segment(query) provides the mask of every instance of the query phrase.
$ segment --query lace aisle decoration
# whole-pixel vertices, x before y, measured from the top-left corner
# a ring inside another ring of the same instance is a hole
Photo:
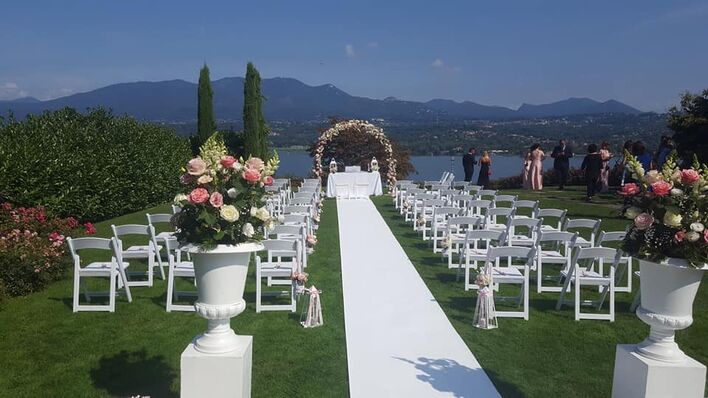
[[[305,328],[312,328],[322,326],[324,322],[323,319],[320,297],[321,291],[319,290],[314,285],[304,291],[308,296],[307,303],[303,308],[303,312],[301,314],[301,325]]]
[[[479,288],[475,311],[473,321],[474,326],[481,329],[493,329],[498,327],[494,303],[493,292],[490,287],[491,281],[491,265],[487,264],[483,270],[477,275],[475,282]]]

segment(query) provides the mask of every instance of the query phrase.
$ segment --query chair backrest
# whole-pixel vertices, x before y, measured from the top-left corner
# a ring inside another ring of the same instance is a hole
[[[437,207],[433,209],[433,215],[434,219],[445,219],[461,214],[461,208],[446,206],[441,207]]]
[[[544,209],[538,209],[536,213],[536,217],[544,220],[544,224],[549,225],[551,224],[546,224],[549,220],[554,218],[558,220],[556,228],[560,230],[564,225],[567,213],[567,210],[556,209],[550,208],[546,208]]]
[[[283,215],[283,219],[282,224],[286,225],[289,224],[307,224],[309,219],[309,216],[305,214],[285,214],[287,215]]]
[[[601,247],[605,244],[612,242],[613,244],[617,244],[617,242],[623,242],[628,232],[624,231],[613,231],[609,232],[601,231],[597,240],[597,245],[595,246]]]
[[[318,189],[318,186],[314,185],[304,185],[296,192],[301,193],[316,193]]]
[[[182,211],[182,207],[177,205],[173,205],[175,204],[171,205],[172,213],[175,214],[176,214]]]
[[[69,247],[71,256],[74,261],[75,268],[77,269],[81,268],[81,260],[79,251],[88,249],[93,250],[107,250],[111,252],[111,256],[113,260],[118,262],[120,268],[122,269],[122,257],[120,249],[120,246],[115,237],[110,238],[86,237],[72,239],[68,236],[66,240]]]
[[[286,235],[301,236],[305,237],[305,228],[300,225],[277,225],[268,231],[268,235],[271,236],[275,235],[277,236]]]
[[[467,191],[474,194],[478,195],[480,191],[484,189],[483,186],[477,185],[470,185],[467,187]]]
[[[554,250],[562,247],[566,256],[569,256],[572,249],[575,245],[578,234],[576,233],[561,231],[543,231],[538,235],[537,244],[539,250],[538,254],[541,255],[541,249],[546,243],[546,246],[551,246]]]
[[[504,258],[520,260],[524,261],[524,265],[531,267],[536,254],[536,247],[504,246],[492,246],[487,251],[487,258],[486,262],[487,266],[492,266],[495,264],[502,263],[496,260]],[[506,266],[510,267],[514,266],[509,261]]]
[[[144,235],[151,236],[151,234],[154,234],[154,227],[150,225],[130,224],[115,226],[117,225],[111,225],[111,228],[115,237],[119,239],[121,236],[128,235]]]
[[[541,218],[537,214],[539,206],[539,202],[532,200],[518,200],[514,202],[514,207],[517,211],[517,213],[521,213],[518,210],[520,209],[529,209],[529,216],[535,218]]]
[[[587,263],[585,269],[590,269],[596,263],[609,263],[615,266],[618,264],[621,259],[623,252],[620,250],[615,248],[601,247],[590,247],[588,248],[578,248],[575,252],[572,263],[577,264],[582,266],[581,262]],[[593,261],[586,261],[591,260]]]
[[[146,214],[148,220],[148,224],[153,225],[159,223],[170,223],[173,215],[171,214],[162,213],[154,214],[148,214],[150,213]]]
[[[492,190],[482,189],[477,192],[477,196],[479,199],[483,199],[486,197],[492,198],[492,199],[496,196],[497,192],[496,190]]]
[[[522,235],[532,239],[536,239],[540,230],[542,223],[542,219],[526,218],[509,218],[507,221],[507,229],[509,236],[521,235],[518,230],[519,226],[528,230]]]
[[[269,239],[266,240],[260,241],[266,251],[267,261],[272,262],[275,258],[280,259],[280,257],[292,257],[299,265],[302,260],[302,245],[300,240]],[[258,263],[261,257],[256,256]]]
[[[501,246],[505,244],[507,239],[507,233],[504,231],[481,230],[471,229],[466,232],[465,238],[465,246],[477,248],[480,242],[485,242],[487,245],[487,247],[491,247],[491,242],[496,242],[496,246]]]
[[[465,206],[467,202],[475,200],[475,196],[467,194],[457,194],[452,196],[451,201],[453,205],[461,207],[465,207]]]
[[[567,218],[562,229],[566,231],[570,230],[585,229],[590,229],[590,243],[593,244],[598,233],[601,224],[601,220],[585,219],[571,219]]]
[[[440,191],[444,190],[449,189],[449,185],[445,184],[432,184],[430,190],[433,191]]]
[[[437,197],[436,195],[428,193],[416,193],[414,196],[414,197],[416,201],[420,201],[434,199]]]
[[[293,197],[290,201],[290,205],[308,205],[312,204],[313,200],[313,196],[309,195],[308,197]]]
[[[286,214],[310,214],[311,210],[311,206],[309,205],[305,206],[301,205],[289,205],[283,207],[283,213]]]
[[[496,224],[498,221],[497,217],[500,216],[505,217],[507,221],[515,216],[515,209],[511,207],[492,207],[487,210],[485,219],[487,225]]]
[[[459,216],[457,217],[452,217],[447,219],[448,228],[456,226],[466,226],[470,229],[477,228],[481,225],[483,218],[476,216]]]
[[[445,200],[441,199],[427,199],[422,201],[422,209],[426,210],[430,209],[431,210],[437,207],[441,207],[446,205]]]
[[[467,209],[470,215],[476,215],[481,216],[486,214],[491,207],[491,201],[482,199],[475,199],[467,202]]]
[[[299,191],[293,194],[293,199],[304,199],[308,201],[308,203],[312,203],[311,202],[314,198],[314,192],[305,192]]]
[[[495,207],[506,207],[504,206],[500,206],[500,204],[509,203],[509,207],[514,207],[514,204],[517,198],[517,196],[513,195],[496,195],[493,200],[494,206]]]

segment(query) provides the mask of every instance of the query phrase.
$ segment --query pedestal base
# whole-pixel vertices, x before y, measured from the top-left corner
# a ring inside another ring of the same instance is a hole
[[[643,357],[635,352],[636,345],[617,345],[613,382],[612,397],[617,398],[704,398],[706,375],[706,366],[687,356],[684,362],[678,363],[661,362]]]
[[[250,398],[251,392],[252,346],[253,336],[236,336],[239,341],[238,348],[231,352],[220,354],[205,354],[196,350],[193,343],[190,343],[181,355],[181,398],[204,397],[223,398],[227,397],[240,398]]]

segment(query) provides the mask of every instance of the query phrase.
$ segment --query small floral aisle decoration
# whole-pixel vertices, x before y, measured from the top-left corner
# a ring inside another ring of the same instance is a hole
[[[272,228],[277,220],[264,205],[265,187],[273,184],[273,176],[279,165],[277,153],[267,163],[259,158],[238,159],[228,154],[223,142],[216,133],[201,148],[200,156],[189,161],[180,180],[186,189],[185,193],[178,194],[173,201],[183,209],[173,217],[177,239],[183,244],[194,244],[207,248],[222,244],[234,245],[247,242],[261,240],[263,227]]]
[[[291,276],[292,281],[295,286],[296,293],[298,296],[305,293],[305,285],[309,278],[309,274],[302,272],[298,271],[294,271]]]
[[[625,216],[633,221],[623,244],[623,250],[630,255],[656,262],[671,258],[684,259],[694,267],[703,267],[708,258],[708,197],[708,167],[695,160],[692,168],[682,170],[677,167],[675,152],[669,156],[661,171],[654,170],[646,172],[634,156],[626,152],[629,169],[636,182],[625,184],[619,193],[629,199],[629,204],[624,210]]]
[[[301,314],[301,325],[305,328],[312,328],[322,326],[324,322],[323,319],[320,297],[322,292],[313,285],[304,291],[308,296],[307,304],[303,307],[303,311]]]
[[[477,275],[475,282],[478,287],[478,294],[473,321],[474,326],[481,329],[493,329],[498,327],[495,309],[492,289],[490,288],[491,280],[491,266],[487,265],[484,270]]]

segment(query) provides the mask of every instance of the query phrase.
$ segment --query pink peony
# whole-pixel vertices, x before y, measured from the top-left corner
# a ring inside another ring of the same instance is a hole
[[[189,194],[188,198],[190,203],[197,204],[205,203],[210,197],[209,193],[206,189],[202,188],[196,188]]]
[[[92,223],[88,222],[87,221],[84,225],[85,229],[85,233],[89,235],[96,234],[96,232],[97,232],[95,227]]]
[[[267,186],[272,186],[274,182],[274,180],[272,176],[266,176],[264,180],[264,184]]]
[[[191,174],[186,173],[180,176],[180,181],[183,185],[187,185],[191,184],[194,180],[194,179]]]
[[[634,219],[634,223],[636,227],[640,230],[645,230],[649,228],[654,222],[654,217],[651,215],[647,213],[641,213]]]
[[[651,184],[652,192],[658,196],[665,196],[669,194],[672,188],[672,184],[669,183],[665,181],[658,181]]]
[[[685,238],[686,232],[682,230],[679,231],[674,234],[674,239],[679,243],[683,242],[684,238]]]
[[[223,195],[218,192],[213,192],[210,197],[209,201],[211,205],[217,208],[219,208],[224,205],[223,204]]]
[[[246,168],[255,170],[259,171],[259,172],[263,170],[265,166],[263,161],[259,158],[255,157],[248,159],[245,163]]]
[[[254,184],[260,181],[261,177],[261,173],[257,170],[252,168],[248,168],[244,170],[242,174],[242,178],[250,183]]]
[[[236,163],[236,159],[232,156],[226,155],[228,156],[223,156],[220,161],[221,165],[225,168],[232,168],[235,163]]]
[[[190,175],[197,176],[204,174],[207,166],[205,161],[200,158],[193,158],[188,162],[187,166],[187,170]]]
[[[620,195],[627,196],[632,196],[638,194],[641,190],[639,186],[635,183],[626,183],[622,188],[620,192]]]
[[[66,220],[67,227],[73,229],[77,227],[78,227],[79,223],[74,217],[68,217]]]
[[[692,169],[681,170],[681,182],[684,184],[690,185],[694,183],[700,179],[700,175],[696,170]]]

